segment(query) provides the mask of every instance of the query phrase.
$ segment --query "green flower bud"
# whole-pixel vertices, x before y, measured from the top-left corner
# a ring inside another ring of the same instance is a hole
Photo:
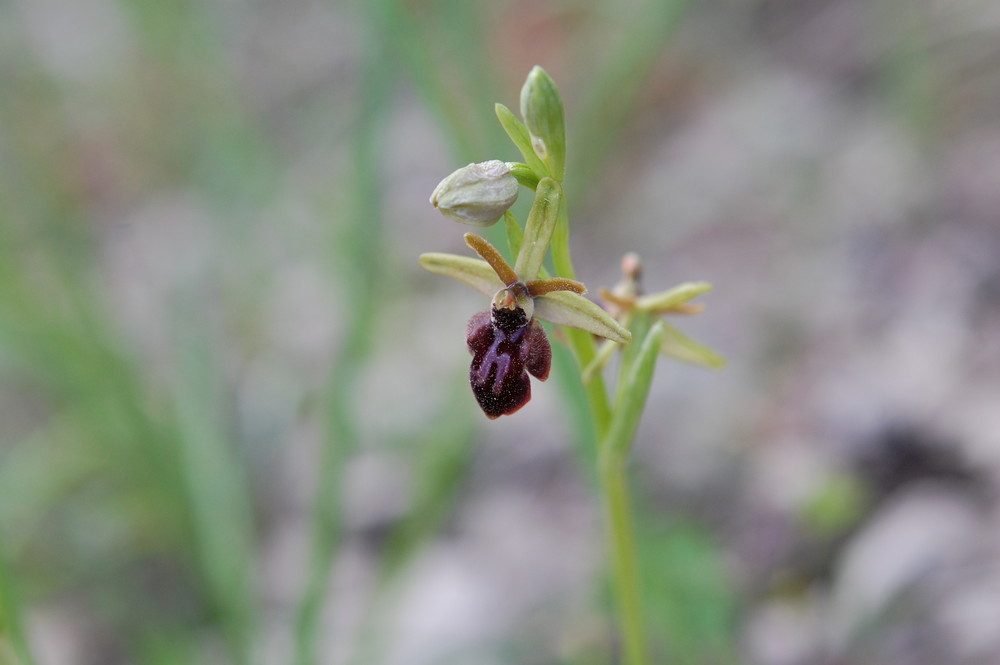
[[[518,195],[518,180],[511,172],[510,165],[498,160],[492,160],[484,162],[470,164],[454,172],[444,179],[434,190],[430,200],[431,204],[447,217],[461,223],[479,227],[486,227],[496,223],[514,203]]]
[[[521,92],[520,104],[522,117],[530,135],[532,146],[536,154],[547,166],[552,177],[561,181],[564,175],[566,142],[565,137],[564,109],[560,94],[553,80],[541,67],[535,66],[529,74]]]

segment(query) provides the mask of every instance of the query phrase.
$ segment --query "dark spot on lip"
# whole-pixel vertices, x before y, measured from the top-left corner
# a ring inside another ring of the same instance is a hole
[[[520,329],[525,327],[528,323],[528,318],[522,308],[518,307],[510,309],[493,307],[491,316],[492,322],[495,326],[509,335],[514,334]]]

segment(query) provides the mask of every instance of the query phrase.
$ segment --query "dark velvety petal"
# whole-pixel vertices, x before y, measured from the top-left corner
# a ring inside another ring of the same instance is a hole
[[[468,321],[466,335],[468,350],[475,356],[476,349],[484,346],[488,347],[493,342],[493,328],[490,311],[486,310],[476,314]]]
[[[550,344],[543,328],[538,322],[533,320],[528,327],[528,332],[522,345],[522,353],[526,354],[525,366],[528,372],[540,380],[545,381],[549,375],[552,354]]]

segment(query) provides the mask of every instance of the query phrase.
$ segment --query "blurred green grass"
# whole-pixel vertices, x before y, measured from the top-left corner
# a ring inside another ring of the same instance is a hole
[[[256,112],[225,48],[237,28],[224,20],[241,10],[219,2],[124,0],[118,4],[137,59],[117,68],[120,78],[87,83],[67,80],[47,69],[24,28],[23,4],[0,5],[7,37],[0,70],[0,432],[0,625],[6,662],[31,665],[33,651],[59,624],[50,617],[64,607],[98,636],[92,662],[187,663],[260,663],[262,611],[258,553],[270,518],[263,488],[268,455],[258,452],[238,413],[231,350],[254,353],[244,320],[265,315],[253,309],[253,291],[270,285],[256,236],[270,223],[278,240],[296,248],[312,241],[255,211],[271,210],[291,163],[271,120]],[[380,0],[337,7],[359,30],[351,75],[335,93],[338,135],[327,146],[345,156],[346,176],[334,180],[334,169],[315,177],[332,188],[327,199],[306,200],[329,225],[317,234],[327,242],[314,255],[333,291],[347,295],[336,313],[343,332],[321,386],[306,386],[298,409],[284,422],[310,421],[324,433],[316,460],[309,554],[296,603],[277,620],[294,626],[295,662],[323,662],[317,655],[332,566],[343,544],[343,492],[346,470],[363,445],[356,389],[371,361],[389,294],[406,290],[388,265],[383,195],[387,121],[401,81],[416,90],[449,144],[455,164],[513,153],[492,114],[493,101],[514,101],[494,49],[491,6],[454,0],[414,3]],[[689,2],[631,2],[612,12],[597,2],[551,11],[560,19],[582,21],[603,38],[599,49],[584,39],[561,44],[582,83],[572,80],[570,193],[579,201],[607,158],[645,80]],[[179,191],[209,209],[210,267],[165,292],[167,357],[152,360],[122,326],[102,266],[108,234],[106,210]],[[412,465],[415,491],[381,551],[380,597],[372,601],[357,662],[378,663],[380,609],[391,602],[393,584],[451,514],[473,458],[478,419],[447,409],[427,431],[408,432],[390,445]],[[675,602],[679,570],[716,560],[715,546],[695,529],[663,536],[650,519],[644,563],[653,587],[651,617],[672,627],[665,634],[686,663],[731,656],[731,602],[714,569],[682,584],[683,609]],[[582,393],[566,353],[558,353],[557,367],[585,467],[589,434]],[[105,182],[91,182],[105,140],[123,161]],[[595,663],[594,651],[580,651],[559,662]],[[453,386],[441,386],[442,406],[464,384],[460,375]]]

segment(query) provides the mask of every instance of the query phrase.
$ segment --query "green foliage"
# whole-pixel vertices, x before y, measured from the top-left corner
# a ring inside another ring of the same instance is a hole
[[[830,474],[815,490],[803,506],[801,517],[806,526],[817,535],[823,537],[836,536],[857,523],[864,514],[868,498],[863,484],[855,476],[843,472]]]
[[[703,663],[739,663],[736,640],[737,600],[721,549],[704,527],[688,522],[663,523],[651,518],[640,531],[640,552],[649,630],[660,656],[656,662],[670,662],[682,665],[695,665]]]

